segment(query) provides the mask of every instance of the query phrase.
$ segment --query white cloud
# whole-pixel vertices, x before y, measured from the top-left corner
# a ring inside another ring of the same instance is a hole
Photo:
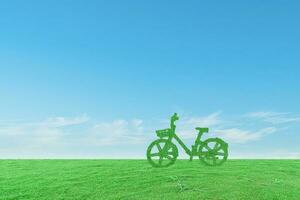
[[[60,155],[60,153],[68,153],[68,155],[73,155],[77,152],[81,153],[88,152],[95,148],[99,149],[105,149],[105,146],[112,146],[121,144],[125,145],[132,144],[140,144],[144,142],[147,142],[142,120],[137,119],[131,120],[116,120],[109,122],[102,122],[94,124],[89,122],[89,118],[85,115],[71,118],[61,117],[50,118],[40,122],[28,122],[0,123],[0,155],[18,155],[35,155],[39,157],[42,155]],[[91,154],[98,154],[94,150]],[[78,147],[82,149],[73,149]]]
[[[72,118],[59,117],[51,118],[39,124],[42,126],[51,127],[63,127],[67,126],[76,125],[82,124],[90,120],[89,119],[86,115],[83,115],[83,116]]]
[[[263,120],[265,122],[275,124],[280,124],[296,122],[300,122],[300,116],[295,116],[288,113],[267,112],[254,112],[252,113],[248,113],[246,116],[250,118],[254,118]]]
[[[241,128],[232,127],[232,128],[223,128],[228,126],[230,123],[221,118],[221,112],[216,112],[207,116],[197,117],[185,117],[179,124],[178,128],[178,132],[180,136],[186,139],[190,139],[195,138],[196,134],[194,127],[209,127],[212,133],[218,136],[223,138],[231,143],[244,143],[252,141],[258,140],[269,134],[276,132],[278,130],[274,127],[268,127],[262,128],[258,130],[249,130]]]
[[[38,148],[42,149],[50,145],[55,145],[60,142],[64,136],[64,128],[85,123],[90,119],[85,115],[79,117],[69,118],[62,117],[50,118],[44,121],[38,122],[19,122],[4,124],[0,124],[0,137],[8,143],[12,143],[16,144],[21,145],[23,150],[27,148]]]
[[[89,119],[86,115],[83,115],[83,116],[71,118],[60,117],[50,118],[44,121],[31,123],[27,122],[21,122],[4,124],[0,124],[0,135],[8,134],[9,135],[21,135],[34,132],[41,129],[42,130],[44,130],[39,133],[43,134],[51,129],[57,129],[69,126],[82,124],[90,120]]]
[[[196,133],[195,128],[196,127],[211,127],[220,125],[222,122],[220,119],[221,112],[215,112],[206,116],[196,117],[183,117],[178,123],[178,133],[180,133],[180,136],[187,139],[195,138]]]
[[[90,142],[94,144],[103,145],[127,144],[140,143],[144,141],[146,137],[145,136],[144,132],[143,121],[138,119],[134,119],[136,120],[117,120],[110,122],[104,122],[96,124],[92,129],[90,134],[87,139]]]
[[[247,124],[239,124],[239,128],[236,127],[226,128],[231,125],[236,123],[225,121],[221,116],[221,112],[216,112],[206,116],[196,117],[185,117],[179,122],[177,127],[177,131],[180,136],[185,139],[191,139],[195,138],[197,133],[194,128],[197,127],[210,127],[210,133],[214,134],[214,136],[220,137],[229,142],[230,143],[244,143],[259,140],[268,135],[276,132],[278,128],[272,127],[263,127],[257,130],[247,128],[243,127]],[[268,114],[263,113],[256,113],[264,116]],[[236,120],[240,118],[237,116]]]
[[[206,127],[213,126],[221,123],[220,119],[219,119],[221,112],[216,112],[207,116],[201,117],[192,117],[184,119],[183,118],[183,123],[187,124],[188,125],[200,126],[199,125]]]
[[[258,140],[265,136],[273,133],[277,131],[278,130],[274,127],[267,127],[269,128],[264,128],[257,131],[251,132],[253,131],[238,129],[236,128],[215,130],[215,133],[220,136],[227,140],[231,143],[246,143],[246,142]]]

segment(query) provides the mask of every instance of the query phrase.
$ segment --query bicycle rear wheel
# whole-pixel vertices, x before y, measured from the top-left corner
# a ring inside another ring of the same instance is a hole
[[[200,146],[198,151],[199,153],[199,158],[205,165],[212,166],[217,166],[221,165],[227,160],[228,156],[228,144],[222,140],[218,138],[212,138],[205,140]]]

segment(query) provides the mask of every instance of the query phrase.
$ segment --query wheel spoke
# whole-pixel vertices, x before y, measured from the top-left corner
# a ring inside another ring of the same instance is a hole
[[[214,151],[218,151],[222,149],[222,145],[221,145]]]
[[[209,152],[207,151],[201,151],[203,152],[199,152],[198,155],[200,156],[204,156],[208,155]]]
[[[213,164],[216,165],[216,162],[217,160],[215,156],[212,157],[213,161]]]
[[[163,150],[164,148],[167,152],[170,148],[171,147],[167,144],[166,144],[163,146]]]
[[[167,152],[167,156],[168,155],[174,156],[174,153],[172,152]]]
[[[162,155],[159,159],[159,163],[161,166],[163,159]]]
[[[159,143],[156,144],[156,145],[159,151],[163,150],[162,149]]]
[[[206,142],[205,146],[210,152],[212,150],[208,145]]]
[[[159,153],[153,153],[149,156],[154,157],[155,157],[159,156]]]
[[[166,158],[172,161],[173,159],[171,156],[167,155]]]
[[[219,144],[219,143],[216,142],[213,149],[216,150]]]

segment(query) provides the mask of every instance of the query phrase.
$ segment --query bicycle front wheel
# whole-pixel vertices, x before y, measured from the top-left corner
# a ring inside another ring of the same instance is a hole
[[[177,159],[178,155],[178,149],[175,144],[165,139],[159,139],[151,143],[147,150],[147,159],[150,164],[154,167],[158,168],[167,167],[173,165]]]

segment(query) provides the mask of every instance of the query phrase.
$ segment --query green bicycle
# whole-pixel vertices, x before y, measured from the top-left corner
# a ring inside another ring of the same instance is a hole
[[[178,143],[185,151],[190,157],[190,161],[192,161],[194,156],[198,156],[201,161],[206,165],[211,166],[218,166],[222,164],[227,160],[228,156],[228,144],[219,138],[210,138],[204,141],[200,140],[204,133],[208,133],[209,129],[207,128],[201,128],[197,127],[196,130],[199,132],[191,151],[175,133],[176,128],[175,121],[179,120],[179,116],[175,113],[171,118],[171,124],[169,129],[160,130],[156,131],[157,135],[160,139],[153,141],[150,145],[147,150],[147,159],[152,166],[157,168],[168,167],[174,164],[178,157],[178,149],[176,145],[172,141],[174,138]]]

